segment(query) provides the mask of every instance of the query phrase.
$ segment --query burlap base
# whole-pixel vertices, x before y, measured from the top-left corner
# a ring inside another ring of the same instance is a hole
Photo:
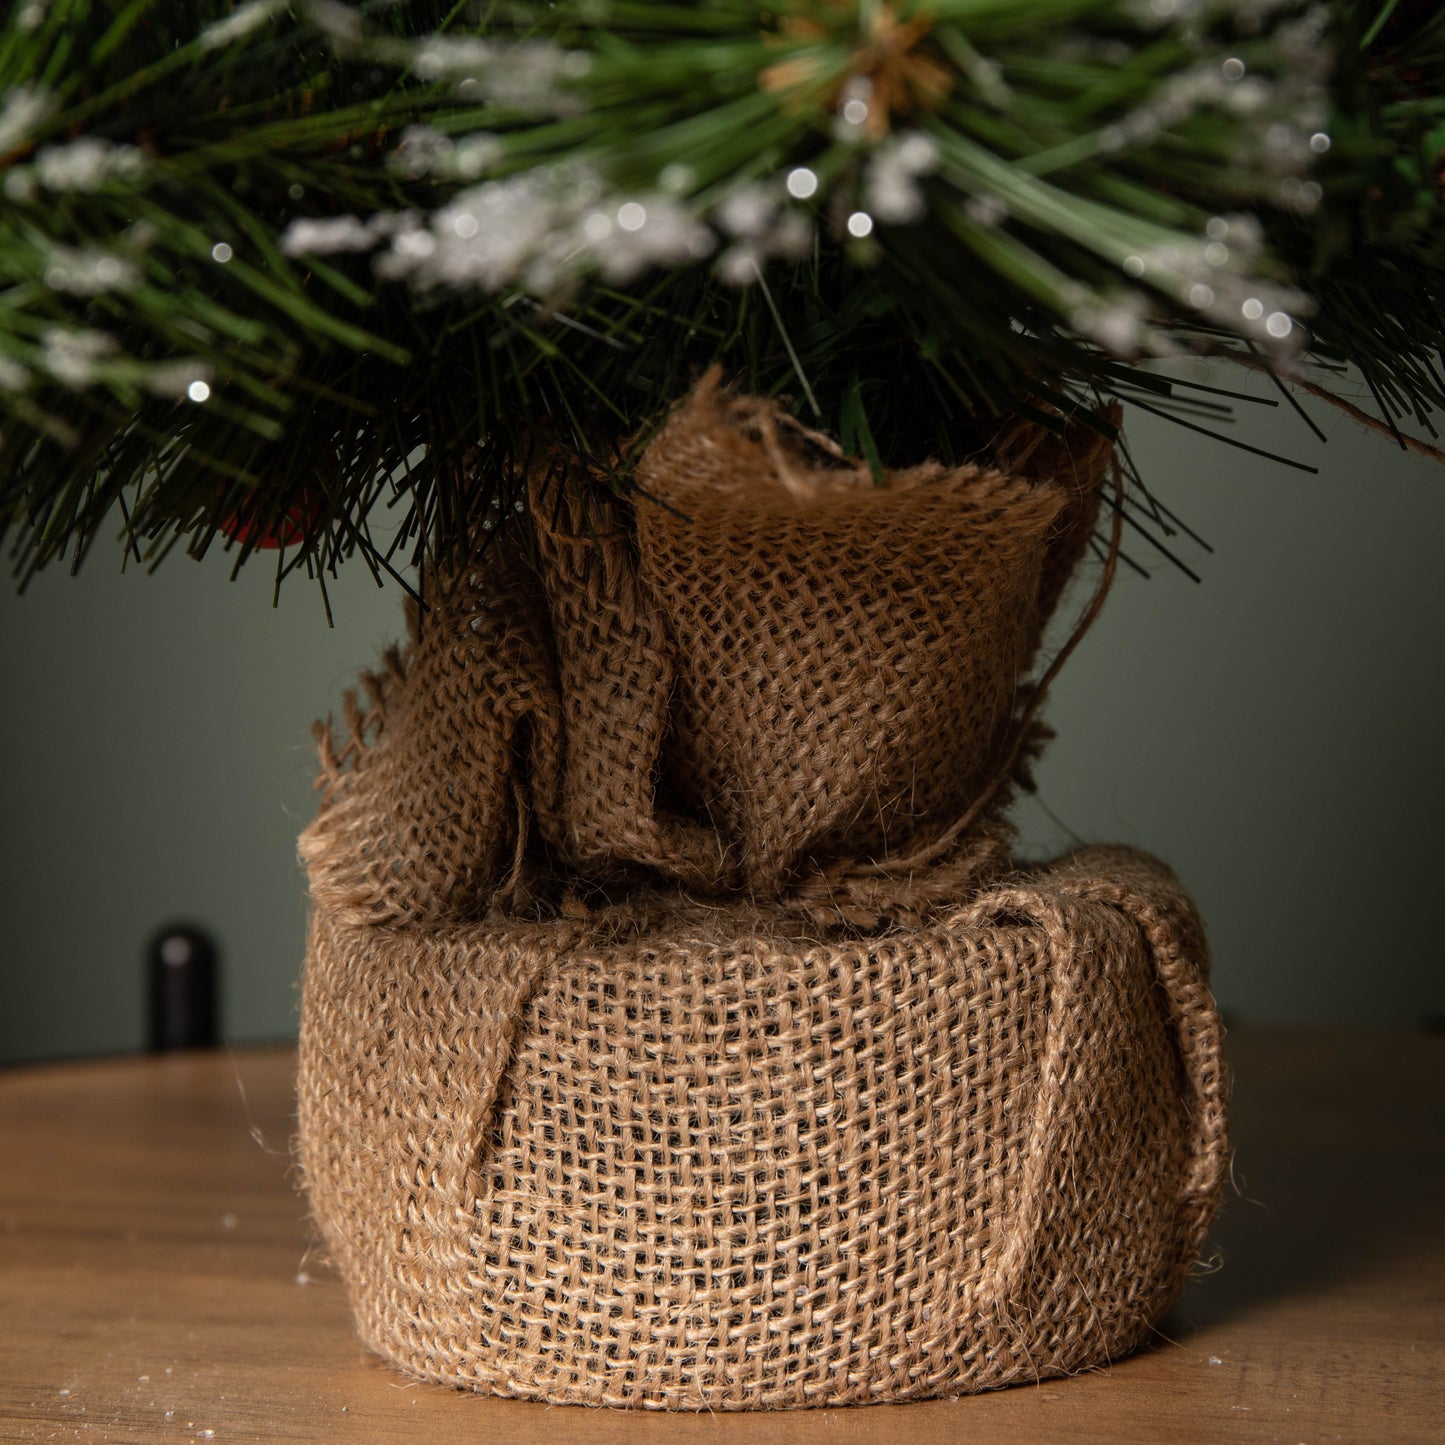
[[[303,996],[299,1152],[314,1215],[349,1292],[363,1340],[406,1370],[433,1381],[555,1402],[722,1410],[894,1401],[980,1390],[1101,1365],[1138,1346],[1187,1277],[1216,1204],[1225,1164],[1224,1085],[1202,940],[1191,904],[1164,868],[1127,850],[1092,850],[987,891],[929,925],[868,938],[820,941],[799,937],[797,918],[748,903],[698,905],[658,892],[590,919],[399,928],[354,921],[343,907],[316,909]]]
[[[735,397],[707,377],[665,421],[637,462],[635,506],[579,482],[564,455],[545,453],[530,476],[529,504],[432,601],[422,625],[349,702],[344,735],[322,729],[322,806],[301,840],[314,909],[303,1001],[299,1149],[313,1211],[369,1344],[414,1375],[553,1402],[723,1409],[899,1400],[988,1388],[1098,1365],[1139,1345],[1193,1263],[1219,1192],[1225,1152],[1219,1040],[1196,917],[1170,874],[1128,851],[1088,851],[1029,876],[1014,875],[1005,844],[1007,793],[1039,696],[1026,678],[1046,622],[1092,530],[1109,446],[1097,427],[1016,428],[994,442],[997,470],[929,464],[882,479],[762,400]]]

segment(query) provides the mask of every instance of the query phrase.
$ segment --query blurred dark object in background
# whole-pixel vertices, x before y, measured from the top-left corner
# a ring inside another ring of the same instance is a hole
[[[148,1020],[147,1049],[153,1053],[187,1049],[215,1048],[219,1043],[219,952],[215,940],[205,930],[188,924],[172,924],[162,929],[155,937],[147,955]]]

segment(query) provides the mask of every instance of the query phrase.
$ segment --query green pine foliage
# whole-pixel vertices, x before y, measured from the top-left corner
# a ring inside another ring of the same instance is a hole
[[[571,454],[589,475],[623,478],[629,449],[709,364],[751,391],[778,397],[878,466],[976,451],[999,413],[1039,415],[1112,394],[1191,412],[1144,364],[1177,351],[1231,354],[1284,372],[1308,361],[1361,369],[1387,417],[1424,421],[1445,399],[1435,360],[1442,332],[1445,23],[1428,0],[958,0],[497,4],[19,0],[0,39],[0,519],[18,577],[119,539],[138,562],[225,545],[241,563],[264,541],[282,541],[276,572],[324,576],[355,555],[379,573],[436,556],[505,511],[538,456]],[[397,524],[384,544],[370,530],[383,505]]]
[[[1445,399],[1438,359],[1445,330],[1445,10],[1431,0],[1359,0],[1339,7],[1339,59],[1332,88],[1333,110],[1330,129],[1336,143],[1320,176],[1327,201],[1311,225],[1289,217],[1274,217],[1274,245],[1318,302],[1311,326],[1311,353],[1325,363],[1357,366],[1372,390],[1381,416],[1391,422],[1410,419],[1434,436],[1430,415]]]

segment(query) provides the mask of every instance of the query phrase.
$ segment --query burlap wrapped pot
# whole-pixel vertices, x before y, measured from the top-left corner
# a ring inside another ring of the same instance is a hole
[[[1225,1156],[1223,1077],[1203,939],[1191,904],[1166,868],[1127,849],[1087,849],[1045,868],[1014,869],[995,809],[958,840],[945,827],[995,773],[1018,708],[1010,699],[1091,524],[1101,447],[1055,443],[1047,476],[932,469],[895,487],[902,511],[927,516],[830,586],[829,549],[887,526],[878,497],[848,496],[832,533],[821,517],[842,466],[809,483],[801,442],[780,437],[776,414],[703,388],[654,439],[638,473],[668,519],[638,517],[534,478],[532,523],[465,574],[351,706],[345,740],[323,733],[323,803],[301,843],[314,897],[302,1010],[298,1150],[313,1214],[370,1347],[423,1379],[555,1402],[719,1409],[898,1401],[1035,1380],[1115,1359],[1143,1342],[1195,1262],[1219,1194]],[[899,598],[919,590],[913,546],[986,624],[961,664],[944,647],[958,602],[903,607],[925,639],[897,643]],[[890,847],[950,838],[937,859],[889,874]],[[920,783],[906,804],[878,783],[921,754]],[[819,909],[816,877],[848,897],[867,880],[868,908]],[[708,485],[722,455],[743,503]],[[887,697],[896,683],[902,703],[848,707],[849,696]],[[775,819],[760,802],[759,776],[780,790]],[[1062,481],[1059,454],[1088,460]]]

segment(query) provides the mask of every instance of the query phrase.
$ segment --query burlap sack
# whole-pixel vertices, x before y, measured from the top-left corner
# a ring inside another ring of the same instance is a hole
[[[973,1390],[1085,1368],[1135,1347],[1186,1277],[1217,1199],[1225,1155],[1219,1039],[1197,919],[1167,870],[1127,850],[1091,850],[1035,873],[1012,873],[992,814],[928,869],[873,877],[875,896],[822,921],[791,875],[821,859],[871,856],[944,825],[996,769],[1024,666],[1091,525],[1100,448],[1056,449],[1046,475],[926,470],[882,488],[778,435],[778,413],[704,389],[654,439],[638,473],[656,511],[631,527],[620,507],[534,476],[531,520],[445,589],[411,641],[350,703],[344,742],[323,731],[323,805],[301,841],[314,899],[302,1008],[299,1153],[314,1215],[370,1346],[426,1379],[555,1401],[713,1409],[894,1400]],[[781,497],[805,461],[818,473],[792,501]],[[1082,479],[1052,479],[1072,453]]]

